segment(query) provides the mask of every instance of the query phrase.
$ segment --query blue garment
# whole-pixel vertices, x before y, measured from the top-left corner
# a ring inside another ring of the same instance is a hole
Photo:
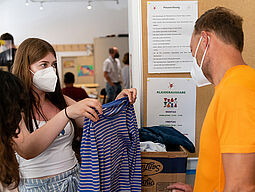
[[[103,114],[98,116],[100,118],[96,123],[86,118],[84,122],[84,126],[81,147],[81,165],[80,178],[79,191],[90,192],[94,191],[99,192],[136,192],[141,191],[141,160],[140,149],[139,134],[133,105],[130,104],[127,98],[123,98],[103,105]]]
[[[141,141],[152,141],[156,143],[161,143],[166,145],[167,152],[168,151],[172,151],[179,150],[179,146],[181,145],[191,153],[193,153],[195,152],[195,148],[192,142],[185,136],[177,130],[172,127],[160,126],[154,126],[150,127],[144,127],[139,130],[140,138]]]

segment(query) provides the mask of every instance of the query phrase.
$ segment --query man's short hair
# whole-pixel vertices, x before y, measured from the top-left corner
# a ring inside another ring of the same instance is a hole
[[[14,43],[14,39],[12,35],[8,33],[5,33],[0,36],[0,40],[8,40],[12,42],[13,45]]]
[[[114,52],[114,48],[109,48],[109,54],[113,54]]]
[[[74,75],[74,74],[70,72],[66,72],[68,73],[65,73],[64,78],[64,83],[67,84],[74,83],[75,80]]]
[[[242,52],[244,44],[244,36],[242,26],[243,21],[242,17],[239,16],[229,9],[222,7],[216,7],[207,11],[202,15],[200,17],[196,22],[194,31],[195,35],[196,35],[202,32],[200,31],[205,31],[214,32],[216,36],[220,38],[225,43],[234,45],[240,52]]]

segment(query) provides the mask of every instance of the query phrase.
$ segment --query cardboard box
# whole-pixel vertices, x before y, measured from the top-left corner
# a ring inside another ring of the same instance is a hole
[[[169,191],[165,188],[172,183],[181,182],[185,183],[186,176],[187,156],[187,152],[181,147],[180,151],[168,152],[141,152],[142,162],[142,192],[167,192]]]

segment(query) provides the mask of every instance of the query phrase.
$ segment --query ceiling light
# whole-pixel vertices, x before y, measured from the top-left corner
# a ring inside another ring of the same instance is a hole
[[[26,1],[25,5],[28,6],[29,4],[28,0],[26,0]]]
[[[40,3],[40,10],[43,10],[44,9],[43,4],[47,3],[58,2],[58,3],[63,2],[80,2],[84,1],[82,2],[86,1],[88,2],[87,9],[91,10],[92,8],[93,10],[93,7],[91,3],[97,2],[98,1],[102,2],[105,1],[109,1],[116,2],[117,5],[120,4],[120,0],[25,0],[27,1],[23,0],[27,3],[24,3],[27,5],[31,3]]]
[[[43,10],[44,9],[43,5],[43,1],[41,1],[40,4],[40,10]]]
[[[92,8],[91,1],[88,1],[88,4],[87,9],[91,10]]]

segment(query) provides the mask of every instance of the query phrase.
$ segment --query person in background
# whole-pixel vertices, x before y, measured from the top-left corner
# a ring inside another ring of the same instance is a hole
[[[6,41],[4,45],[6,50],[0,53],[0,65],[2,66],[6,66],[8,67],[8,71],[10,72],[14,61],[16,50],[17,50],[14,44],[14,39],[12,35],[8,33],[5,33],[0,36],[0,40]]]
[[[73,85],[75,81],[75,78],[73,73],[69,72],[66,72],[68,73],[65,73],[64,78],[65,88],[62,89],[63,94],[71,98],[76,101],[78,101],[82,100],[86,98],[88,98],[88,96],[85,90],[81,88],[75,87]]]
[[[0,133],[0,191],[10,191],[6,189],[12,189],[17,187],[19,183],[20,179],[19,174],[19,167],[18,163],[16,159],[15,153],[12,147],[14,142],[12,138],[16,138],[20,132],[19,124],[22,118],[22,116],[26,122],[27,120],[29,101],[29,97],[25,90],[21,81],[15,76],[8,72],[0,71]]]
[[[123,88],[125,89],[129,89],[130,87],[130,83],[129,68],[129,53],[125,53],[123,58],[123,62],[125,65],[122,69],[122,74]]]
[[[93,121],[99,120],[98,113],[102,115],[102,105],[98,100],[87,98],[78,102],[62,94],[56,62],[56,54],[52,46],[47,42],[41,39],[35,38],[29,38],[22,42],[17,50],[13,67],[13,73],[23,82],[25,91],[29,93],[30,98],[29,109],[29,115],[27,123],[23,118],[20,123],[20,130],[18,133],[17,138],[13,138],[13,149],[17,152],[16,156],[19,166],[21,181],[19,185],[19,192],[26,192],[35,191],[50,192],[61,191],[70,192],[78,191],[79,177],[79,172],[80,168],[75,153],[72,148],[72,141],[78,128],[83,128],[84,117],[91,119]],[[117,96],[120,98],[128,96],[131,103],[135,101],[136,95],[136,89],[124,90]]]
[[[103,66],[104,77],[106,84],[107,99],[107,103],[113,101],[116,97],[121,91],[122,90],[121,83],[121,67],[119,59],[118,59],[120,55],[119,54],[117,46],[112,48],[110,48],[109,51],[110,56],[104,61]]]
[[[180,191],[191,192],[192,190],[196,192],[255,192],[255,98],[255,70],[246,64],[242,56],[244,41],[244,36],[242,26],[243,19],[229,9],[222,7],[217,7],[207,11],[196,21],[190,44],[191,51],[196,61],[191,72],[192,77],[198,86],[202,86],[211,83],[215,86],[215,92],[206,115],[201,132],[198,163],[197,168],[194,190],[188,185],[179,183],[171,185],[167,188],[175,192]]]

